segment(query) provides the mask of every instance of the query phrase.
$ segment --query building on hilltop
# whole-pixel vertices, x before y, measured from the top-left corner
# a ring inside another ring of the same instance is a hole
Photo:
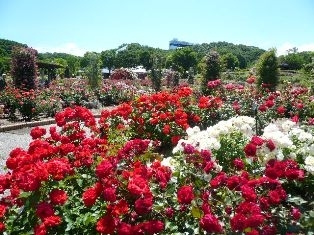
[[[185,41],[179,41],[179,40],[175,38],[176,39],[171,40],[169,43],[169,50],[180,48],[190,46],[194,45],[192,44],[194,43],[190,43]]]

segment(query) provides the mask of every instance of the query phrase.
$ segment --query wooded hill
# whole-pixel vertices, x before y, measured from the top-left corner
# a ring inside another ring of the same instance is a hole
[[[101,54],[106,54],[114,52],[114,56],[113,67],[125,67],[141,65],[146,60],[151,59],[153,54],[156,55],[163,56],[162,61],[166,61],[169,56],[173,55],[174,50],[162,50],[158,48],[154,48],[147,46],[143,46],[137,43],[133,43],[129,44],[124,44],[121,50],[121,46],[116,49],[106,50],[100,53],[100,59],[107,60],[107,57],[102,57]],[[246,68],[254,64],[261,54],[265,52],[265,50],[252,46],[241,45],[236,45],[232,43],[224,42],[213,42],[211,43],[196,44],[190,47],[196,54],[197,60],[200,61],[206,54],[212,50],[216,50],[220,55],[231,54],[237,57],[240,68]],[[38,53],[38,59],[42,61],[54,62],[62,64],[64,66],[69,66],[72,73],[74,73],[76,69],[82,69],[86,65],[84,58],[64,53]],[[32,46],[10,40],[0,39],[0,73],[9,72],[10,68],[10,60],[12,48],[14,46],[28,47],[26,46]],[[132,58],[131,64],[127,58]],[[164,63],[162,66],[166,67],[168,63]],[[102,66],[106,67],[105,61]],[[137,57],[138,59],[134,61]]]

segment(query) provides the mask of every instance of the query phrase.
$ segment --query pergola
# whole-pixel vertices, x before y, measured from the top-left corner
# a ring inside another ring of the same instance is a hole
[[[56,69],[60,68],[64,68],[64,66],[57,64],[47,62],[39,61],[37,63],[38,69],[44,70],[44,73],[48,75],[48,80],[49,82],[54,79],[56,78]]]

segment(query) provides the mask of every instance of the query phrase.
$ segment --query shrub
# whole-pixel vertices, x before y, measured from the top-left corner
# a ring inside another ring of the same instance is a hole
[[[87,54],[88,64],[86,69],[86,73],[88,82],[88,84],[92,90],[96,88],[99,87],[100,82],[101,78],[100,69],[100,61],[98,55],[95,53],[89,53]]]
[[[220,58],[218,52],[215,51],[211,51],[209,54],[204,57],[201,65],[202,73],[201,90],[204,95],[208,94],[209,92],[207,88],[207,85],[209,81],[212,81],[218,79],[220,76],[220,72],[221,68],[220,63]]]
[[[161,90],[161,80],[162,74],[160,69],[152,68],[150,75],[152,82],[153,87],[156,92],[157,90],[157,92]]]
[[[110,79],[123,80],[124,78],[124,80],[128,79],[133,80],[138,78],[136,74],[129,69],[125,68],[121,68],[119,69],[115,69],[111,75],[110,74]]]
[[[278,61],[275,52],[275,50],[270,50],[261,55],[261,56],[257,64],[257,73],[258,77],[257,84],[260,87],[264,88],[268,88],[273,91],[275,90],[277,85],[278,85],[279,79]]]
[[[25,48],[15,47],[13,48],[12,57],[11,73],[14,83],[15,87],[22,89],[28,90],[35,89],[36,87],[36,76],[37,72],[36,59],[37,51],[31,48]]]

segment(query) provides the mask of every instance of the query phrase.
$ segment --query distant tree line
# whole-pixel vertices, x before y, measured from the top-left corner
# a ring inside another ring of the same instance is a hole
[[[213,42],[209,43],[197,44],[192,46],[170,50],[165,50],[142,45],[137,43],[123,44],[117,48],[113,49],[105,50],[100,53],[90,52],[85,53],[83,57],[62,53],[38,53],[38,61],[53,63],[61,65],[63,67],[58,69],[57,73],[62,77],[76,76],[80,72],[85,71],[90,63],[91,53],[95,54],[98,60],[101,68],[108,68],[109,72],[116,68],[127,68],[141,66],[150,71],[156,65],[160,68],[165,68],[172,69],[179,72],[184,77],[188,77],[190,72],[200,73],[200,69],[205,58],[211,51],[215,51],[219,54],[221,71],[232,71],[236,69],[246,69],[254,66],[265,50],[252,46],[248,46],[240,44],[236,45],[232,43],[224,42]],[[296,48],[289,50],[287,55],[283,56],[279,56],[279,66],[283,69],[306,69],[311,70],[313,66],[309,66],[313,64],[314,52],[297,52]],[[27,45],[4,39],[0,39],[0,73],[6,72],[10,71],[12,48],[14,46],[27,47]]]

